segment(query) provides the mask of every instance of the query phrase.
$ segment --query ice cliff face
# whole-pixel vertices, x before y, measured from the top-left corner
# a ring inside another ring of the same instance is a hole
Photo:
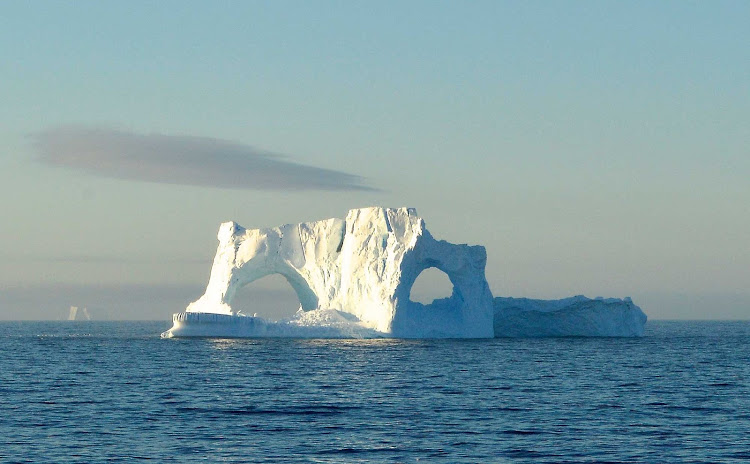
[[[218,232],[219,245],[205,294],[187,307],[187,313],[233,314],[231,303],[236,291],[244,285],[271,274],[282,274],[297,293],[303,310],[334,310],[353,315],[365,326],[385,335],[399,337],[493,337],[493,299],[485,278],[486,251],[482,246],[457,245],[433,239],[415,209],[374,207],[350,210],[345,219],[331,219],[264,229],[246,229],[233,222],[222,223]],[[451,297],[423,305],[409,299],[411,288],[420,272],[433,266],[446,273],[454,287]]]

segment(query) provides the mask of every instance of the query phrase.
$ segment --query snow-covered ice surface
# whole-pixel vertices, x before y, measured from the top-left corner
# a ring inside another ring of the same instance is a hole
[[[623,299],[609,298],[599,298],[591,299],[581,295],[559,300],[539,300],[524,298],[499,297],[494,299],[495,314],[494,321],[495,337],[538,337],[561,336],[628,337],[643,336],[647,315],[628,298]]]
[[[414,209],[372,207],[350,210],[345,219],[331,219],[264,229],[246,229],[233,222],[221,223],[218,234],[219,244],[205,293],[182,313],[174,314],[172,327],[162,336],[293,337],[320,337],[475,338],[488,338],[496,336],[595,335],[642,335],[645,314],[638,331],[637,323],[640,319],[631,317],[632,309],[620,300],[585,300],[599,302],[592,305],[576,297],[556,302],[541,302],[537,300],[493,298],[485,277],[486,252],[483,246],[458,245],[434,239]],[[301,311],[289,320],[277,322],[235,314],[231,304],[238,289],[270,274],[282,274],[299,297]],[[432,267],[442,270],[454,285],[451,296],[426,305],[410,300],[411,288],[421,272]],[[505,300],[521,303],[504,305]]]

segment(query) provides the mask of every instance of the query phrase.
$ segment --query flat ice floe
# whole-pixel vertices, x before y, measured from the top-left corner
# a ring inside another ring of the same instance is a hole
[[[628,298],[621,299],[611,298],[597,298],[591,299],[581,295],[558,300],[539,300],[524,298],[508,298],[499,297],[494,299],[495,312],[494,329],[496,337],[545,337],[568,336],[611,337],[634,337],[643,335],[647,317],[645,313]]]

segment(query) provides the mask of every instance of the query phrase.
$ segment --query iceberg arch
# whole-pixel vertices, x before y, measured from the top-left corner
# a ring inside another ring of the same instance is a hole
[[[452,244],[445,241],[436,241],[425,229],[424,238],[414,248],[414,252],[404,258],[400,280],[395,291],[395,297],[400,304],[393,320],[393,331],[395,335],[410,334],[420,337],[428,337],[437,336],[451,325],[462,325],[475,326],[475,330],[480,333],[479,326],[487,316],[493,314],[492,305],[492,296],[485,278],[486,254],[484,247]],[[451,297],[433,300],[429,305],[411,301],[411,290],[419,275],[428,268],[435,268],[446,274],[453,287]]]
[[[188,306],[187,312],[213,313],[230,315],[234,313],[231,305],[237,290],[261,278],[275,274],[283,276],[295,291],[301,306],[305,310],[317,309],[319,299],[311,284],[309,276],[302,272],[305,262],[305,258],[300,246],[299,226],[288,225],[277,228],[248,230],[233,222],[229,222],[221,224],[218,235],[219,244],[212,268],[208,285],[203,296]]]
[[[376,207],[351,210],[345,219],[331,219],[264,229],[246,229],[233,222],[222,223],[218,233],[219,244],[206,290],[203,296],[188,306],[186,312],[234,315],[231,303],[238,288],[270,274],[282,274],[297,293],[303,310],[334,310],[353,315],[363,325],[385,335],[404,337],[492,337],[493,304],[490,290],[485,278],[486,250],[480,246],[458,245],[434,239],[414,208],[385,208]],[[409,300],[411,288],[420,272],[433,266],[446,273],[454,287],[452,297],[424,305]]]

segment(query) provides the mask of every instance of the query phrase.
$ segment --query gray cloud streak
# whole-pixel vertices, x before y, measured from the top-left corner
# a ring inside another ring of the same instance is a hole
[[[256,149],[250,146],[223,140],[205,137],[152,134],[144,135],[111,129],[97,128],[66,127],[46,130],[32,135],[40,161],[49,165],[79,169],[97,175],[108,177],[161,183],[262,190],[378,191],[363,184],[363,178],[342,172],[305,165],[286,160],[281,156]]]

